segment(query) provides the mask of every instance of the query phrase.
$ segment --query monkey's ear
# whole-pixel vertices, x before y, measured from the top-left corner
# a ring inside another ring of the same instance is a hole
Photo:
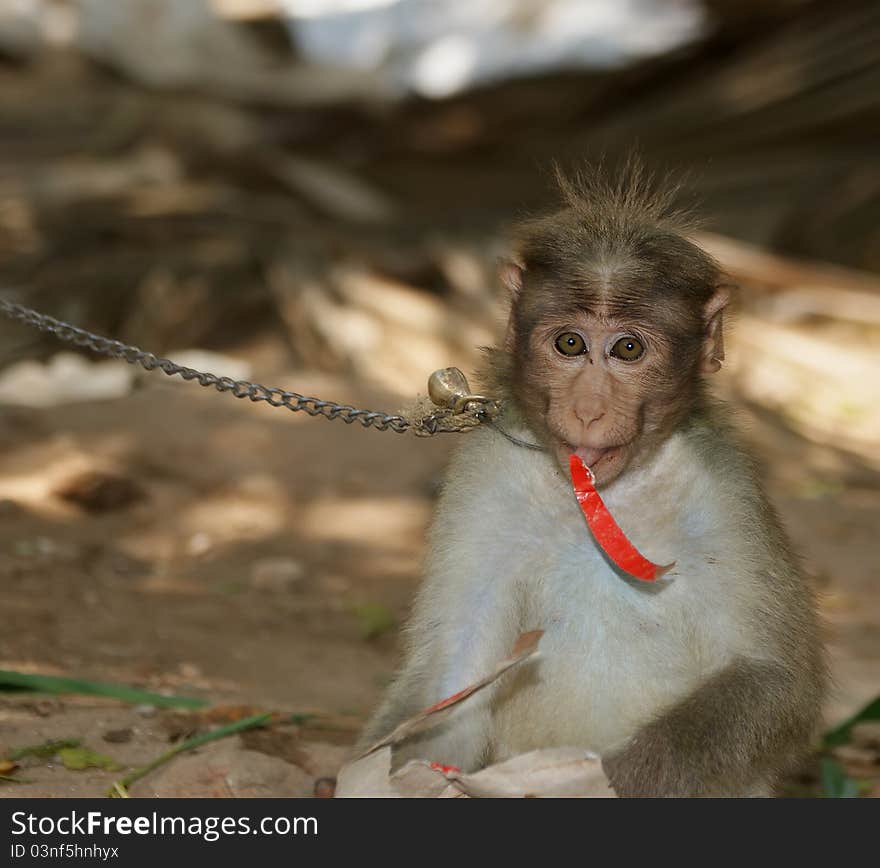
[[[504,349],[508,352],[512,352],[516,343],[515,332],[515,313],[517,302],[522,286],[525,267],[517,258],[510,257],[498,259],[498,275],[501,283],[509,293],[511,305],[507,327],[504,340]]]
[[[518,296],[522,286],[522,277],[525,269],[521,262],[513,258],[503,258],[498,260],[498,274],[500,282],[510,293],[514,299]]]
[[[713,373],[720,370],[724,356],[723,331],[723,312],[730,300],[730,289],[728,285],[719,285],[707,303],[704,309],[704,338],[700,361],[700,370],[704,373]]]

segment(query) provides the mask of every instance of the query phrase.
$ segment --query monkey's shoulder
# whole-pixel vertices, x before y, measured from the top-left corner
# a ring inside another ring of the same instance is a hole
[[[713,499],[725,508],[728,515],[728,531],[735,530],[742,539],[768,548],[792,569],[797,569],[790,542],[777,512],[766,491],[762,467],[753,449],[748,446],[735,425],[731,414],[725,407],[715,406],[694,417],[681,433],[688,453],[711,487]]]
[[[547,521],[552,523],[567,515],[577,518],[579,514],[571,509],[573,501],[569,482],[547,453],[529,450],[510,442],[497,432],[490,429],[480,429],[468,435],[454,453],[446,472],[436,513],[435,526],[450,524],[464,532],[466,528],[477,529],[490,525],[498,532],[513,531],[537,523],[542,527]]]

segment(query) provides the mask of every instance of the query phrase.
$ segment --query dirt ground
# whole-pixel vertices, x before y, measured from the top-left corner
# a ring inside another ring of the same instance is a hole
[[[126,398],[42,409],[4,408],[0,414],[0,602],[7,626],[0,638],[0,667],[117,682],[210,699],[213,703],[287,712],[320,712],[313,722],[217,743],[176,761],[133,787],[132,795],[310,795],[315,777],[334,773],[356,731],[394,670],[396,631],[413,594],[434,494],[454,438],[428,440],[370,431],[244,403],[152,374]],[[793,433],[771,414],[742,406],[741,422],[766,467],[766,483],[821,592],[836,683],[826,717],[835,722],[877,694],[880,651],[880,608],[876,592],[876,534],[880,518],[880,489],[876,474]],[[108,700],[6,694],[0,701],[0,744],[10,748],[73,738],[129,767],[144,764],[167,749],[171,740],[200,727],[179,712],[125,707]],[[66,769],[56,761],[25,760],[20,783],[0,785],[0,796],[101,796],[119,772]],[[280,368],[270,345],[251,353],[261,380],[384,410],[398,407],[400,399],[320,374]],[[70,501],[70,489],[96,471],[116,475],[129,484],[104,512],[89,511]]]

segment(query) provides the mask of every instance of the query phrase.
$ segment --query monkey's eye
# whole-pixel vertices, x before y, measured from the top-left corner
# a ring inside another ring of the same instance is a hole
[[[611,355],[626,361],[634,361],[640,358],[644,353],[644,346],[639,340],[631,336],[625,336],[616,341],[611,350]]]
[[[577,356],[585,354],[587,349],[585,341],[579,334],[572,332],[567,332],[558,336],[555,341],[554,345],[557,351],[566,356]]]

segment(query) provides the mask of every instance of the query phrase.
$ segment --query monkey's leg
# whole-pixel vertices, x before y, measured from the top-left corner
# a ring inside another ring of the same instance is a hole
[[[604,760],[605,770],[619,796],[746,796],[767,788],[807,749],[818,719],[823,679],[821,662],[794,672],[774,663],[740,660],[727,667],[658,719],[643,727],[622,751]]]

